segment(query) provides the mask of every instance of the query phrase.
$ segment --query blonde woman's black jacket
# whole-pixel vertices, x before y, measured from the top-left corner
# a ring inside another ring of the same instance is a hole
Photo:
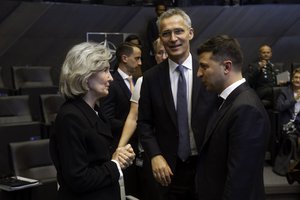
[[[110,200],[120,200],[120,194],[118,180],[120,175],[116,164],[111,161],[112,150],[111,148],[112,136],[110,128],[106,119],[101,116],[101,113],[97,114],[84,100],[79,98],[72,100],[67,100],[62,106],[57,116],[55,123],[55,133],[51,136],[50,143],[50,150],[52,159],[57,170],[57,177],[60,187],[58,193],[58,199],[65,200],[97,200],[101,199]]]

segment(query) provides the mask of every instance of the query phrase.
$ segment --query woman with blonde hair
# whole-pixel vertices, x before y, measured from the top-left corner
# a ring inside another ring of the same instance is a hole
[[[104,46],[94,43],[84,42],[73,47],[68,53],[61,70],[60,83],[60,92],[67,99],[61,107],[56,118],[55,125],[55,130],[50,139],[50,150],[52,159],[57,171],[57,178],[59,186],[58,199],[63,200],[97,200],[101,199],[112,200],[120,200],[120,194],[119,179],[122,178],[122,170],[132,164],[135,155],[130,145],[126,145],[115,150],[111,149],[112,135],[108,122],[99,110],[97,103],[99,99],[107,95],[110,83],[113,79],[110,73],[109,59],[111,58],[111,54]]]

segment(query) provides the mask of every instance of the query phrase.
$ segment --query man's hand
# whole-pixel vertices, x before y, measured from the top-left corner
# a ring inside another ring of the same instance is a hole
[[[170,168],[168,164],[162,155],[157,155],[151,159],[152,171],[155,179],[163,186],[168,186],[171,182],[171,176],[173,176],[173,173]]]
[[[297,90],[296,93],[295,100],[298,101],[300,100],[300,90]]]
[[[260,69],[261,69],[267,65],[267,61],[266,60],[262,60],[258,62],[258,63],[260,67]]]

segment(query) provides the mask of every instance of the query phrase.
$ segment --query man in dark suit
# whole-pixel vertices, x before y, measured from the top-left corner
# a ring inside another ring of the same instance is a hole
[[[198,193],[199,200],[217,199],[236,200],[265,200],[264,193],[263,173],[265,150],[266,150],[267,138],[269,132],[270,126],[268,117],[263,105],[253,89],[250,88],[241,74],[242,64],[242,54],[239,43],[234,39],[228,36],[216,36],[202,44],[198,50],[199,62],[200,66],[198,71],[198,75],[208,90],[216,91],[223,100],[213,118],[207,128],[204,141],[199,151],[199,159],[197,171]]]
[[[189,16],[183,11],[179,9],[170,9],[162,14],[159,19],[159,26],[160,38],[170,58],[155,66],[144,73],[139,103],[138,130],[140,134],[142,145],[150,161],[154,177],[161,185],[160,191],[164,197],[163,199],[173,200],[180,199],[195,199],[195,187],[194,182],[197,156],[198,152],[197,147],[201,142],[201,135],[204,131],[208,117],[206,117],[212,103],[212,99],[215,95],[209,94],[196,76],[197,70],[197,62],[193,60],[190,51],[190,41],[194,35]],[[180,99],[176,96],[180,94],[186,97]],[[186,85],[184,93],[181,86]],[[177,71],[180,67],[182,71]],[[181,102],[184,100],[185,104]]]
[[[277,83],[277,79],[276,75],[277,75],[283,71],[282,66],[277,65],[272,63],[271,61],[272,55],[272,50],[270,46],[265,44],[259,47],[259,56],[258,60],[250,64],[244,73],[244,76],[250,85],[257,93],[260,98],[263,102],[266,108],[268,108],[272,106],[273,96],[273,89],[272,89],[274,86],[286,84],[286,82],[283,82],[279,84]]]
[[[153,47],[153,43],[159,36],[158,28],[156,23],[160,15],[167,10],[167,6],[163,3],[165,2],[157,2],[155,6],[155,10],[156,16],[149,21],[147,27],[147,35],[148,45],[150,50],[150,54],[153,55],[154,55],[155,52]]]
[[[131,43],[124,42],[117,48],[116,55],[118,66],[116,70],[113,74],[114,81],[112,82],[110,87],[108,96],[104,98],[101,102],[101,108],[104,114],[110,120],[112,128],[112,132],[114,137],[114,144],[116,147],[119,141],[124,124],[130,108],[130,100],[132,87],[131,84],[133,82],[132,75],[137,68],[141,66],[141,51],[139,47]]]
[[[132,76],[136,69],[141,66],[141,51],[139,47],[134,44],[130,43],[124,42],[117,48],[116,55],[118,66],[116,70],[113,74],[113,78],[114,80],[111,84],[108,96],[104,98],[101,102],[101,108],[104,114],[109,120],[111,124],[112,129],[112,133],[114,137],[113,144],[114,148],[116,148],[119,142],[124,124],[130,109],[130,101],[131,93],[133,89],[133,83]],[[125,185],[126,193],[131,195],[138,196],[137,186],[136,179],[137,179],[136,170],[134,165],[133,165],[124,171],[124,181]],[[132,146],[135,152],[137,152],[137,140],[134,136],[129,142]]]

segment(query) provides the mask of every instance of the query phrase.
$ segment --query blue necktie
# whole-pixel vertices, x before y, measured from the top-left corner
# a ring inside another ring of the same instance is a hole
[[[179,75],[178,81],[177,100],[177,118],[179,135],[179,139],[178,154],[179,158],[183,161],[186,161],[190,155],[191,152],[190,147],[189,129],[188,122],[188,114],[187,93],[187,87],[186,80],[184,74],[184,68],[181,64],[175,69],[178,71]]]

